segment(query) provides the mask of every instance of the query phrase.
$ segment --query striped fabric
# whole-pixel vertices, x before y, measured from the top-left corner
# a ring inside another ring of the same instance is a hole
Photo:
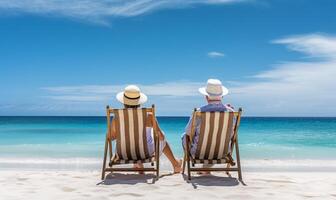
[[[118,109],[114,110],[114,114],[116,121],[116,131],[119,132],[118,136],[116,140],[116,155],[117,153],[116,159],[112,162],[117,163],[128,163],[151,162],[153,157],[149,155],[148,151],[146,133],[146,125],[147,113],[145,108],[140,109]]]
[[[201,122],[199,140],[197,146],[196,152],[193,158],[193,163],[215,164],[218,163],[225,163],[229,162],[228,158],[229,148],[229,144],[231,136],[233,129],[233,122],[234,112],[201,112]]]
[[[192,162],[194,164],[221,164],[228,163],[232,166],[234,166],[236,164],[233,159],[231,155],[232,154],[228,154],[224,159],[220,159],[216,160],[216,159],[209,160],[205,159],[202,160],[198,159],[193,159]]]
[[[110,166],[113,164],[113,165],[118,164],[133,164],[148,163],[153,163],[155,161],[154,158],[155,157],[143,160],[121,160],[117,158],[112,160],[112,163],[111,161]]]
[[[229,160],[227,159],[220,159],[218,160],[193,160],[193,162],[191,163],[196,164],[220,164],[229,163]]]

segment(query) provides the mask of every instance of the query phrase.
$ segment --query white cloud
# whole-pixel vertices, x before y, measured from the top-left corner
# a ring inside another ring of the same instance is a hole
[[[230,91],[229,95],[224,98],[226,102],[234,104],[236,108],[240,106],[245,110],[244,115],[275,116],[336,116],[336,95],[335,91],[336,81],[336,56],[335,52],[336,46],[336,37],[319,34],[309,34],[311,35],[292,36],[273,41],[273,43],[284,44],[291,50],[297,51],[318,59],[319,60],[307,58],[307,60],[298,62],[294,61],[286,62],[276,65],[272,69],[254,74],[252,80],[236,82],[225,82]],[[156,103],[158,106],[158,114],[162,115],[166,114],[171,115],[185,115],[190,113],[192,108],[204,104],[204,99],[199,95],[197,91],[199,87],[204,85],[204,82],[181,81],[179,82],[174,82],[150,84],[139,84],[141,89],[150,96],[150,103]],[[54,99],[57,104],[61,103],[65,105],[76,102],[80,102],[77,104],[71,104],[73,109],[79,106],[81,112],[86,109],[95,109],[98,114],[102,107],[107,104],[115,104],[115,94],[123,89],[126,85],[87,85],[85,86],[49,87],[44,89],[47,93],[48,98]],[[82,106],[84,102],[90,104],[90,108]]]
[[[56,95],[54,96],[45,96],[45,97],[50,99],[60,101],[58,100],[65,101],[82,102],[94,102],[101,101],[105,100],[109,98],[108,96],[100,95],[93,95],[89,96],[81,95]]]
[[[254,76],[257,80],[250,82],[242,82],[237,86],[232,88],[233,93],[232,98],[236,101],[248,108],[249,114],[270,115],[298,115],[323,116],[336,114],[336,95],[335,91],[336,81],[336,50],[336,37],[319,34],[312,34],[308,35],[294,36],[273,41],[274,43],[287,45],[289,49],[300,52],[313,57],[320,58],[320,61],[290,62],[286,62],[275,66],[273,69],[258,73]]]
[[[87,101],[102,101],[113,98],[117,92],[122,91],[126,85],[84,85],[80,86],[71,86],[49,87],[41,88],[49,93],[44,97],[55,100],[70,101],[78,101],[82,102]],[[185,97],[198,95],[197,90],[203,84],[198,82],[193,82],[182,81],[178,82],[172,82],[152,84],[148,85],[144,84],[137,84],[144,93],[150,96],[162,96],[181,97]]]
[[[43,92],[42,97],[44,101],[49,103],[49,105],[53,105],[53,110],[49,109],[50,112],[58,114],[60,113],[74,115],[86,115],[91,114],[96,115],[100,115],[104,114],[104,109],[105,105],[110,105],[115,106],[119,105],[115,97],[116,93],[122,91],[126,85],[84,85],[80,86],[71,86],[49,87],[42,88]],[[151,84],[137,84],[143,92],[149,96],[149,100],[145,106],[149,106],[154,103],[157,107],[158,113],[160,115],[184,115],[189,114],[194,106],[199,105],[203,100],[202,96],[198,93],[198,88],[204,85],[204,83],[199,82],[180,81],[176,82],[171,82]]]
[[[211,51],[213,52],[208,52],[207,56],[208,54],[208,57],[213,58],[224,57],[225,55],[225,54],[221,52]]]
[[[298,51],[307,54],[311,56],[318,57],[324,56],[325,57],[331,57],[335,58],[336,56],[336,38],[334,37],[329,36],[321,34],[311,34],[307,35],[301,35],[275,40],[272,42],[278,44],[283,44],[288,45],[288,48],[294,51]]]
[[[0,10],[12,12],[16,13],[20,12],[38,14],[50,14],[71,17],[103,23],[107,23],[105,18],[112,16],[127,17],[140,15],[146,13],[160,9],[180,7],[184,7],[197,4],[226,4],[247,1],[245,0],[0,0]]]

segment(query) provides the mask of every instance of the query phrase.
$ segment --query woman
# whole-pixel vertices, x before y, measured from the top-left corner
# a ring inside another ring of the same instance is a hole
[[[125,88],[123,92],[118,93],[116,97],[118,101],[122,103],[125,108],[139,108],[141,104],[145,103],[147,100],[147,96],[139,91],[141,90],[137,86],[133,85],[130,85]],[[155,118],[156,127],[158,127],[159,137],[160,143],[159,141],[160,147],[160,154],[163,152],[172,164],[175,173],[180,173],[181,171],[182,160],[177,160],[174,156],[172,151],[168,143],[165,138],[165,136],[163,132],[160,128]],[[148,150],[150,155],[154,155],[155,149],[154,151],[153,126],[151,119],[151,117],[147,117],[146,126],[146,137]],[[112,127],[109,133],[112,140],[116,139],[119,133],[115,129],[116,125],[116,121],[112,120]],[[143,168],[143,164],[135,164],[134,167],[137,168]]]

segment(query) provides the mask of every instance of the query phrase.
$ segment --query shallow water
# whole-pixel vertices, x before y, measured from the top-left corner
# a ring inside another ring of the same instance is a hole
[[[65,164],[76,163],[87,162],[88,166],[92,162],[97,162],[102,159],[106,127],[105,117],[0,117],[0,167],[9,167],[19,162],[31,165],[38,163],[44,165],[61,163]],[[242,160],[317,160],[321,159],[336,160],[336,118],[279,118],[257,117],[246,117],[242,119],[239,131],[239,141]],[[161,128],[165,133],[170,144],[175,154],[180,157],[182,156],[182,150],[180,138],[188,121],[188,117],[158,117],[159,123]]]

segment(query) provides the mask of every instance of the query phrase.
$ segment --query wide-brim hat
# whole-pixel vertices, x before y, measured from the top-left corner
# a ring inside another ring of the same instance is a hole
[[[133,106],[142,104],[146,102],[147,100],[147,96],[139,90],[141,89],[135,85],[129,85],[123,90],[125,91],[119,92],[116,96],[117,100],[123,104]]]
[[[223,96],[228,94],[228,89],[222,85],[221,81],[217,79],[209,79],[207,82],[207,83],[206,87],[203,87],[199,88],[199,92],[202,94],[211,98],[220,98]]]

